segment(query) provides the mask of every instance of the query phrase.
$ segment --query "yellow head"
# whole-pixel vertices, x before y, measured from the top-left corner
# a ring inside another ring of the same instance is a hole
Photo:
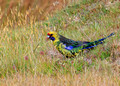
[[[47,34],[47,38],[53,41],[54,42],[59,41],[59,36],[57,32],[52,31],[48,33]]]

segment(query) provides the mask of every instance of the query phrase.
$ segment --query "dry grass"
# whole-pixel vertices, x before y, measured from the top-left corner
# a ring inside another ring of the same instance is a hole
[[[12,78],[8,76],[7,79],[1,79],[1,86],[25,86],[23,85],[30,86],[118,86],[120,85],[120,81],[119,74],[113,73],[112,75],[106,74],[108,73],[104,71],[104,73],[99,72],[101,71],[96,71],[93,69],[90,71],[86,71],[85,73],[81,74],[74,74],[70,75],[70,74],[63,75],[58,73],[56,76],[40,75],[36,75],[32,76],[30,75],[27,76],[27,75],[22,76],[18,74],[14,75]]]
[[[38,21],[46,19],[46,16],[51,13],[52,13],[57,10],[59,10],[66,6],[68,2],[69,3],[71,1],[67,0],[56,0],[58,1],[54,0],[16,0],[18,1],[14,0],[0,0],[0,13],[1,11],[0,17],[1,15],[0,20],[0,24],[3,25],[1,24],[6,24],[5,20],[6,22],[8,19],[6,18],[10,17],[10,19],[13,14],[14,16],[14,11],[16,11],[15,14],[18,13],[23,13],[23,15],[28,15],[26,16],[30,18],[31,16],[35,16],[37,21],[40,20]],[[29,22],[29,20],[26,21]],[[26,13],[27,10],[27,14]]]

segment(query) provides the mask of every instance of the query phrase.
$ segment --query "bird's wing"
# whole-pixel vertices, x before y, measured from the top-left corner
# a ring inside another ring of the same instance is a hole
[[[89,45],[90,42],[81,41],[77,41],[73,44],[65,47],[65,49],[69,50],[73,50],[77,48],[80,48],[78,49],[83,50],[86,45]],[[64,43],[64,45],[65,45],[65,44]]]
[[[61,35],[59,35],[59,38],[60,42],[64,44],[65,45],[65,49],[70,50],[74,49],[87,44],[91,42],[81,41],[75,41],[67,38]],[[82,46],[82,48],[83,48],[83,47]]]
[[[61,35],[59,35],[59,39],[61,43],[66,44],[64,45],[69,46],[75,43],[76,43],[76,41],[69,39]]]
[[[112,36],[113,35],[115,34],[113,33],[112,33],[108,36],[103,38],[92,42],[82,41],[75,41],[64,37],[60,35],[59,39],[61,43],[63,43],[65,45],[65,49],[70,50],[78,49],[82,50],[87,49],[91,49],[97,46],[98,45],[103,43],[105,39],[106,39]]]

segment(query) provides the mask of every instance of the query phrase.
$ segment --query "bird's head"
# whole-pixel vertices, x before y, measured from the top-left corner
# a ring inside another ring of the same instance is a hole
[[[49,39],[53,41],[58,40],[58,33],[53,31],[48,33],[47,34],[47,39]]]

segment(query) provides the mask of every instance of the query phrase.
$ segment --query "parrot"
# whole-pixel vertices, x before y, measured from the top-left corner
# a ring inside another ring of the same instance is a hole
[[[100,44],[103,44],[104,40],[112,36],[113,35],[115,34],[113,33],[112,33],[108,36],[97,40],[95,41],[90,42],[88,41],[76,41],[65,37],[61,35],[54,31],[50,31],[52,32],[48,32],[47,35],[47,39],[49,39],[53,41],[53,44],[60,53],[67,58],[76,57],[78,55],[80,54],[78,53],[85,51],[83,50],[88,50],[92,49]]]

